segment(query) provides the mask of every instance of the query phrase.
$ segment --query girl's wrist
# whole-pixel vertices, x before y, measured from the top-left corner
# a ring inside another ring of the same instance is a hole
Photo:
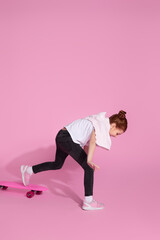
[[[92,160],[88,160],[87,158],[87,162],[93,163],[92,162]]]

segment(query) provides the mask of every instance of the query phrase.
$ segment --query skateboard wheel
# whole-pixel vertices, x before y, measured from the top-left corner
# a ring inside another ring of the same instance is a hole
[[[2,190],[5,190],[9,187],[6,186],[2,186]]]
[[[28,198],[32,198],[34,196],[34,192],[32,191],[30,191],[26,193],[26,195]]]
[[[42,194],[42,191],[36,191],[36,195],[38,195]]]

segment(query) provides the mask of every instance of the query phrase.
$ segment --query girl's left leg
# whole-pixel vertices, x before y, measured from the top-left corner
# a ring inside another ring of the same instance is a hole
[[[85,197],[93,196],[93,192],[94,176],[94,171],[87,163],[87,155],[85,151],[81,148],[79,144],[73,143],[72,144],[72,149],[69,154],[83,169],[84,171],[84,191]]]

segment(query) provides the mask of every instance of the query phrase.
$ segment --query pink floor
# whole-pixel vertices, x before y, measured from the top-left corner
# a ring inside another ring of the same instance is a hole
[[[57,171],[42,172],[36,175],[32,176],[32,183],[41,184],[48,187],[48,191],[39,196],[35,195],[32,199],[25,197],[26,190],[21,190],[9,189],[5,191],[0,190],[1,212],[0,218],[1,220],[1,233],[6,240],[13,239],[19,240],[22,239],[54,239],[59,240],[66,239],[106,239],[115,240],[119,239],[128,240],[146,240],[150,239],[159,240],[160,238],[159,222],[160,218],[160,198],[159,183],[160,177],[158,168],[154,166],[147,166],[133,167],[128,161],[124,167],[115,159],[99,161],[99,165],[103,166],[99,171],[95,172],[94,185],[94,198],[105,204],[105,209],[94,211],[85,211],[81,209],[83,197],[83,171],[75,161],[69,156],[66,160],[62,169]],[[1,170],[1,177],[7,176],[7,180],[20,180],[20,172],[18,175],[19,179],[15,177],[16,173],[11,172],[11,168],[7,167],[5,172]]]

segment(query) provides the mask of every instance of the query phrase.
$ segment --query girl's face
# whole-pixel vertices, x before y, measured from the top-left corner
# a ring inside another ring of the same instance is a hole
[[[113,123],[112,122],[111,127],[109,132],[110,136],[117,137],[117,136],[122,134],[123,132],[123,130],[118,128],[116,128],[116,124],[114,123]]]

